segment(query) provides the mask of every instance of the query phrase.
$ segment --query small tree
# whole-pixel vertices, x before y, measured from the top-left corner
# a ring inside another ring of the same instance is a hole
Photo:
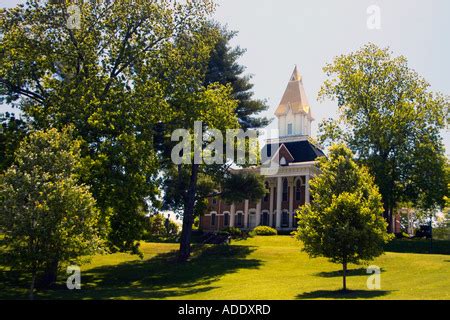
[[[165,217],[161,214],[154,214],[148,218],[146,225],[146,230],[144,238],[146,240],[158,240],[177,237],[179,233],[179,226],[173,221]]]
[[[363,261],[369,261],[383,253],[383,246],[391,237],[386,231],[387,224],[383,218],[383,207],[379,191],[366,167],[360,167],[354,162],[352,153],[345,145],[340,144],[330,147],[328,158],[323,157],[319,159],[318,166],[321,173],[312,179],[310,183],[313,202],[297,210],[298,226],[296,237],[304,243],[304,249],[312,258],[321,256],[329,258],[331,262],[343,264],[343,290],[347,290],[346,281],[347,267],[349,263],[359,264]]]
[[[36,281],[38,277],[45,286],[55,281],[57,272],[62,263],[75,262],[78,258],[95,252],[101,245],[101,230],[98,229],[100,217],[95,201],[87,187],[78,183],[77,172],[80,165],[80,143],[71,139],[71,133],[66,129],[60,133],[55,128],[45,132],[41,131],[33,133],[21,143],[15,155],[15,163],[4,174],[0,175],[0,228],[4,233],[3,245],[5,245],[8,260],[12,267],[31,275],[30,296],[32,299]]]

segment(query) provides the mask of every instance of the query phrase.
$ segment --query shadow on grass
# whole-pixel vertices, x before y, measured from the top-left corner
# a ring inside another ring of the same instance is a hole
[[[375,291],[361,290],[349,290],[345,291],[341,290],[318,290],[316,291],[308,292],[297,295],[296,298],[301,300],[304,299],[306,300],[311,299],[368,299],[372,298],[381,297],[389,294],[392,291],[383,291],[379,290]]]
[[[141,299],[161,299],[169,297],[175,297],[210,291],[217,288],[212,284],[225,274],[236,272],[240,269],[255,269],[261,266],[261,260],[245,258],[256,249],[246,246],[213,246],[194,249],[193,259],[186,263],[180,263],[176,261],[178,251],[160,254],[147,260],[127,262],[116,265],[97,267],[82,274],[82,290],[69,291],[63,286],[55,290],[44,292],[40,298],[61,299],[118,299],[122,298]]]
[[[347,276],[367,276],[373,273],[368,274],[366,268],[359,268],[357,269],[351,269],[347,270]],[[323,277],[327,278],[338,277],[343,277],[343,271],[341,270],[336,270],[338,271],[322,272],[313,275]],[[384,272],[383,268],[379,271]]]
[[[385,251],[389,252],[406,253],[429,254],[431,249],[431,254],[437,254],[450,255],[450,240],[433,240],[431,247],[430,244],[430,240],[422,239],[394,239],[385,246]]]

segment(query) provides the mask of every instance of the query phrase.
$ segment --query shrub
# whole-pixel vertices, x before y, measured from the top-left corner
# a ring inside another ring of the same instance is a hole
[[[227,233],[228,234],[233,238],[241,238],[243,235],[243,233],[241,229],[234,227],[229,227],[227,228],[222,230],[223,233]]]
[[[258,226],[252,230],[252,234],[263,236],[277,235],[277,230],[271,227],[265,226]]]

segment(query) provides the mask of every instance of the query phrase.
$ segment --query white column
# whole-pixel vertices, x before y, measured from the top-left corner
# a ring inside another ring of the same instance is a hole
[[[230,207],[230,227],[234,227],[235,225],[235,205],[233,202]]]
[[[256,210],[256,226],[259,226],[261,223],[261,201],[260,199],[257,203]]]
[[[272,226],[273,224],[273,215],[272,215],[274,211],[274,187],[271,183],[270,185],[269,183],[270,195],[269,202],[270,200],[269,207],[269,211],[270,209],[269,216],[269,226]]]
[[[293,206],[294,188],[294,183],[295,179],[294,178],[290,178],[289,185],[289,228],[293,228],[293,221],[295,213],[294,212]]]
[[[281,222],[282,202],[282,190],[282,177],[278,177],[277,182],[277,200],[276,219],[276,229],[280,229],[281,227]]]
[[[310,202],[310,196],[309,183],[310,175],[308,175],[310,174],[306,175],[305,180],[305,204],[309,204]]]
[[[249,212],[249,200],[245,200],[244,215],[244,228],[248,228]]]

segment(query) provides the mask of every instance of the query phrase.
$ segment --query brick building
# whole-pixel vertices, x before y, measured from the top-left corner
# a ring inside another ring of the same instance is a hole
[[[266,176],[265,182],[267,193],[263,198],[256,202],[246,201],[239,203],[228,204],[219,198],[209,199],[209,209],[200,218],[200,225],[201,229],[208,232],[217,231],[232,226],[248,230],[260,225],[271,226],[281,231],[288,231],[296,228],[296,222],[294,218],[295,210],[300,206],[310,201],[309,188],[309,179],[318,172],[314,165],[316,158],[324,155],[320,149],[309,141],[311,133],[311,124],[313,120],[310,106],[303,86],[302,77],[295,67],[284,94],[275,112],[278,122],[279,138],[267,140],[261,152],[263,163],[276,162],[278,167],[275,173]],[[254,170],[262,172],[260,168],[242,169],[245,170]]]

